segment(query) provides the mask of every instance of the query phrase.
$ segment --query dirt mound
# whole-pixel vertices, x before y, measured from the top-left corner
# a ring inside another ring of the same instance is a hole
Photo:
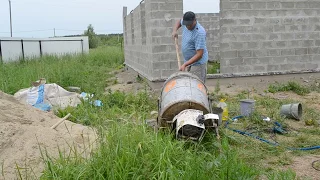
[[[30,106],[21,104],[11,96],[8,95],[0,91],[0,167],[0,179],[16,179],[20,172],[24,178],[28,172],[28,174],[37,178],[41,175],[41,173],[44,168],[44,164],[41,158],[41,153],[40,148],[47,151],[51,156],[56,157],[58,154],[58,149],[67,153],[70,151],[70,147],[84,150],[85,146],[89,152],[96,139],[96,133],[91,129],[87,127],[67,121],[65,121],[58,126],[55,130],[49,128],[60,120],[52,113],[44,112]]]

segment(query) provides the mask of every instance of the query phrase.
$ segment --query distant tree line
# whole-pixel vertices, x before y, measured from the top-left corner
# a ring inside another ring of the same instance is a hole
[[[108,46],[121,46],[123,41],[123,33],[119,34],[96,34],[94,31],[94,27],[90,24],[87,28],[82,35],[68,35],[63,37],[69,37],[84,36],[88,36],[89,40],[89,48],[96,48],[99,46],[107,45]]]

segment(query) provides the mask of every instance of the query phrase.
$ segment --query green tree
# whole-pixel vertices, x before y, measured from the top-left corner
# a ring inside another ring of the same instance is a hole
[[[88,26],[86,31],[85,29],[84,35],[87,36],[88,36],[89,40],[89,48],[94,48],[98,47],[99,41],[99,40],[95,32],[94,33],[94,28],[90,23],[89,26]]]

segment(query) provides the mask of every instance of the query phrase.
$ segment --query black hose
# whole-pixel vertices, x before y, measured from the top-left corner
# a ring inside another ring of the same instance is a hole
[[[315,170],[320,171],[320,160],[317,160],[312,162],[312,166]],[[315,167],[317,162],[319,163],[318,167],[319,166],[318,168],[316,167]]]

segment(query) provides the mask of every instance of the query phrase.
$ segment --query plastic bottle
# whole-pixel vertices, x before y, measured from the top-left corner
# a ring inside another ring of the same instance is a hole
[[[222,119],[223,121],[227,121],[229,119],[228,114],[228,107],[225,101],[225,99],[221,99],[217,106],[218,107],[222,109],[223,110],[222,115]]]

